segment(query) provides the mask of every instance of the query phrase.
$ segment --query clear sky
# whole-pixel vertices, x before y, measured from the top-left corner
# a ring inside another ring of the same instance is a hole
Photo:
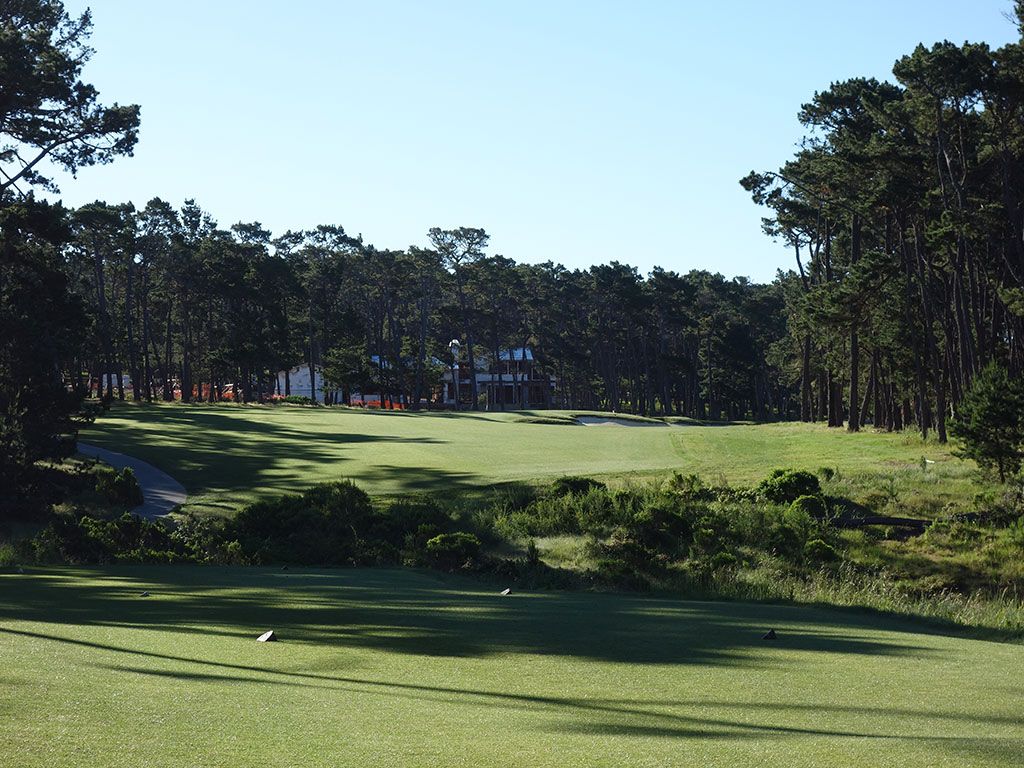
[[[737,182],[748,171],[774,169],[790,156],[801,133],[795,117],[801,103],[832,81],[855,76],[891,77],[892,62],[920,42],[982,40],[998,46],[1016,38],[1007,0],[822,0],[702,2],[492,1],[459,2],[192,0],[156,3],[137,0],[65,1],[71,13],[92,6],[96,54],[85,73],[105,102],[142,104],[142,128],[136,154],[62,182],[62,198],[71,206],[94,200],[145,202],[156,195],[176,204],[192,196],[225,227],[237,221],[259,221],[275,233],[336,223],[383,249],[424,243],[428,227],[483,226],[492,236],[492,251],[522,261],[555,260],[573,268],[614,260],[678,270],[705,268],[767,281],[793,257],[760,233],[760,213]]]

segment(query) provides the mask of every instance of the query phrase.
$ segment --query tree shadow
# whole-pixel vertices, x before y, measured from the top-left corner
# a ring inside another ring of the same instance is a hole
[[[316,482],[344,479],[346,463],[366,455],[355,453],[373,444],[441,445],[450,441],[429,435],[404,436],[294,428],[274,421],[274,411],[232,411],[196,406],[132,407],[132,422],[115,419],[104,420],[87,438],[107,448],[124,452],[164,470],[184,485],[192,497],[215,494],[262,496],[302,489]],[[381,465],[377,471],[368,472],[360,465],[357,481],[388,482],[399,492],[421,491],[473,485],[476,478],[470,474],[427,468],[406,468]],[[312,466],[322,469],[322,478],[311,478],[306,468]],[[226,505],[222,502],[201,500],[204,507]],[[159,430],[158,439],[148,440],[149,430]],[[179,425],[172,429],[161,428],[166,423]],[[238,502],[225,506],[236,510]]]
[[[898,665],[906,658],[949,661],[947,652],[922,645],[912,622],[886,617],[805,607],[683,601],[653,597],[586,593],[496,594],[465,578],[405,570],[283,571],[251,568],[130,566],[106,569],[55,569],[0,576],[0,639],[24,638],[93,651],[86,663],[114,674],[133,675],[193,685],[257,684],[290,689],[311,688],[491,709],[497,712],[530,711],[540,715],[530,727],[542,734],[609,736],[631,739],[738,740],[816,737],[910,741],[966,755],[1005,761],[1021,749],[1020,739],[954,735],[977,723],[1010,731],[1020,722],[1015,716],[977,712],[972,702],[962,702],[955,710],[867,705],[840,698],[841,692],[821,691],[822,703],[735,700],[729,698],[628,695],[586,696],[455,683],[433,684],[388,673],[388,663],[373,665],[378,674],[358,673],[349,650],[370,650],[406,656],[478,659],[516,654],[665,667],[718,667],[785,675],[807,656],[870,657]],[[254,661],[234,662],[241,648],[255,646],[255,635],[273,627],[283,642],[329,650],[328,667],[282,669],[272,645],[263,647]],[[224,653],[210,658],[187,641],[171,652],[131,644],[131,634],[83,634],[83,626],[167,632],[221,639]],[[777,629],[776,642],[761,639],[766,627]]]
[[[395,570],[279,571],[266,569],[197,567],[134,567],[115,568],[97,584],[91,570],[47,572],[44,578],[13,574],[2,577],[19,583],[0,603],[0,621],[38,621],[71,625],[119,626],[240,637],[258,634],[261,628],[283,628],[290,642],[368,649],[408,655],[474,658],[510,652],[645,664],[688,665],[721,664],[761,668],[779,664],[778,655],[763,652],[775,648],[804,652],[898,657],[934,653],[912,642],[892,642],[871,636],[869,629],[907,627],[898,621],[791,606],[694,602],[640,596],[547,592],[504,596],[482,592],[478,583],[438,574]],[[780,637],[774,644],[761,639],[767,628],[774,628]],[[824,622],[821,616],[843,623],[842,632]]]

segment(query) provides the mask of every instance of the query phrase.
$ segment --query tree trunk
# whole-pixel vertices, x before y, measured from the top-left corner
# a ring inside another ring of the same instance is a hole
[[[174,400],[172,373],[172,363],[171,361],[173,349],[172,324],[172,314],[173,300],[169,298],[167,311],[165,343],[164,376],[165,385],[164,386],[163,399],[169,402]]]
[[[859,378],[860,374],[858,324],[858,319],[856,310],[851,313],[850,346],[850,399],[848,431],[853,432],[859,431],[860,426],[859,409]],[[859,261],[861,249],[861,217],[857,214],[853,214],[852,219],[851,248],[851,261],[854,265]]]
[[[811,338],[809,333],[804,336],[802,348],[801,383],[801,421],[806,422],[812,421],[812,395],[811,372]]]

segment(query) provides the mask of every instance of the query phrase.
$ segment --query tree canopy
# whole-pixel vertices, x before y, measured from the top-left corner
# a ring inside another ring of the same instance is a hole
[[[92,27],[89,12],[72,19],[57,0],[8,0],[0,3],[0,490],[0,507],[15,506],[32,480],[32,468],[39,459],[66,455],[75,445],[72,419],[82,395],[75,369],[80,367],[83,340],[89,335],[84,298],[74,290],[75,265],[66,248],[73,239],[74,223],[93,234],[94,263],[110,256],[100,248],[124,248],[124,220],[131,208],[88,207],[72,215],[61,207],[39,202],[32,193],[33,188],[56,189],[44,172],[44,160],[73,173],[83,166],[110,161],[117,156],[130,153],[138,135],[139,107],[101,106],[96,89],[81,80],[82,69],[92,53],[86,44]],[[102,291],[97,324],[106,330],[113,324]],[[108,361],[114,353],[112,345],[104,350]]]
[[[118,156],[131,153],[136,142],[139,123],[139,106],[100,105],[96,88],[81,79],[83,68],[93,53],[88,43],[92,25],[89,10],[75,18],[68,14],[59,0],[5,0],[0,5],[0,123],[0,194],[37,185],[53,189],[55,184],[43,173],[43,161],[48,160],[72,174],[84,166],[109,162]]]

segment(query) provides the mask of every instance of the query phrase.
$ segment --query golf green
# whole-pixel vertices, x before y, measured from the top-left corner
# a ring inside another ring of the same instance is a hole
[[[292,571],[192,566],[38,570],[0,575],[0,765],[24,768],[77,766],[561,766],[1020,766],[1024,761],[1023,647],[954,637],[906,620],[811,607],[714,603],[592,593],[512,593],[455,577],[405,570]],[[256,643],[256,636],[275,629],[281,642]],[[761,639],[772,628],[778,639]]]

